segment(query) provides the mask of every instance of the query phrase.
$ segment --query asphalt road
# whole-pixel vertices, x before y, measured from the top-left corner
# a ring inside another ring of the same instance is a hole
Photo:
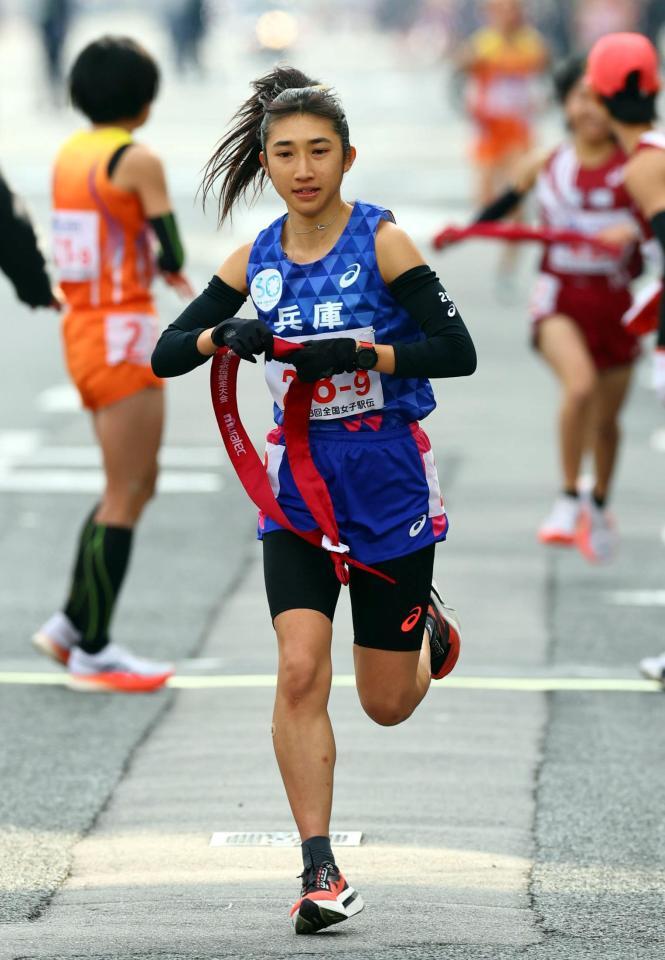
[[[436,578],[463,618],[464,654],[451,682],[437,684],[408,724],[385,731],[363,715],[351,682],[350,616],[343,603],[336,632],[336,676],[331,708],[339,748],[334,829],[363,831],[363,845],[338,850],[338,861],[367,901],[366,911],[350,923],[316,938],[294,938],[286,917],[300,870],[298,849],[286,847],[211,847],[214,832],[290,830],[291,822],[273,759],[269,731],[275,651],[263,594],[253,512],[222,458],[203,371],[169,385],[169,424],[163,460],[163,489],[143,520],[116,625],[116,638],[137,651],[178,660],[178,686],[152,697],[75,696],[57,683],[57,672],[31,652],[30,632],[60,603],[79,522],[93,502],[99,479],[88,425],[67,391],[55,317],[17,307],[6,284],[0,282],[4,340],[0,360],[0,812],[0,958],[178,958],[328,956],[359,959],[426,958],[532,960],[661,958],[665,949],[662,725],[663,695],[637,681],[636,662],[664,647],[662,592],[665,577],[663,455],[655,448],[664,420],[640,368],[625,419],[626,439],[614,500],[623,546],[613,566],[592,569],[577,554],[542,551],[534,532],[557,488],[553,383],[528,346],[524,307],[533,253],[525,254],[509,303],[493,249],[477,244],[430,257],[472,328],[481,364],[472,380],[437,385],[439,407],[428,421],[452,524],[449,542],[437,552]],[[374,49],[375,98],[364,96],[370,69],[359,56],[362,38],[345,37],[335,79],[347,97],[362,151],[348,193],[390,205],[424,250],[438,223],[461,216],[466,175],[459,122],[441,107],[436,71],[408,67],[379,42]],[[196,172],[246,78],[262,67],[244,51],[233,52],[225,39],[227,57],[200,88],[166,79],[163,102],[146,134],[166,155],[196,284],[200,286],[228,250],[274,214],[270,200],[220,235],[192,204]],[[31,49],[17,27],[1,61],[3,124],[16,123],[2,151],[5,168],[45,224],[48,158],[73,119],[42,113],[37,124],[27,123],[25,90],[8,82]],[[258,443],[269,410],[257,370],[244,371],[242,409]],[[159,293],[165,322],[179,310],[169,291]],[[301,56],[314,64],[327,48],[314,39]],[[131,25],[159,46],[162,40],[138,19]],[[597,681],[616,682],[616,691],[593,689]]]

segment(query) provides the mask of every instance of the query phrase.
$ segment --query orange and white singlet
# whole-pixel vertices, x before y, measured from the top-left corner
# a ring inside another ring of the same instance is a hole
[[[121,147],[132,142],[131,133],[120,128],[104,127],[77,133],[67,140],[57,155],[53,176],[53,230],[55,263],[68,308],[63,324],[66,358],[70,372],[86,406],[96,409],[150,386],[162,385],[150,368],[150,358],[158,333],[156,313],[150,291],[154,268],[154,259],[149,240],[146,218],[137,194],[117,188],[109,178],[107,170],[110,159]]]

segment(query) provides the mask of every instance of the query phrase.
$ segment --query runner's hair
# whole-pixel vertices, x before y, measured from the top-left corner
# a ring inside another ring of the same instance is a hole
[[[612,96],[608,97],[603,96],[602,99],[612,118],[620,122],[631,125],[650,123],[656,120],[657,116],[656,107],[656,93],[645,94],[640,89],[640,76],[639,71],[632,71],[628,75],[623,89]]]
[[[583,77],[586,69],[586,56],[579,54],[575,54],[555,64],[552,75],[553,82],[557,99],[563,105],[572,90]]]
[[[345,157],[350,148],[348,123],[341,103],[333,91],[293,67],[277,66],[269,73],[252,82],[253,94],[242,104],[231,121],[231,129],[219,143],[204,168],[201,186],[204,206],[219,180],[218,212],[220,225],[229,217],[235,204],[253,188],[252,202],[265,186],[266,176],[259,159],[260,152],[264,149],[272,121],[293,114],[308,114],[328,119],[341,140]]]
[[[69,91],[73,105],[94,123],[110,123],[120,120],[134,119],[156,97],[159,85],[159,69],[156,62],[143,46],[130,37],[105,35],[90,43],[78,54],[69,74]]]

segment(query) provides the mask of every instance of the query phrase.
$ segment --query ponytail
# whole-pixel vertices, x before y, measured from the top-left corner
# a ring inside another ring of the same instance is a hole
[[[278,66],[271,72],[252,82],[253,94],[238,110],[232,119],[230,132],[220,142],[204,168],[202,186],[203,206],[221,178],[218,200],[218,221],[220,225],[229,217],[235,204],[253,187],[251,203],[264,188],[266,176],[259,159],[260,152],[264,149],[271,121],[292,114],[311,114],[329,119],[341,138],[344,154],[348,153],[350,144],[348,126],[342,105],[332,92],[297,69],[286,66]]]

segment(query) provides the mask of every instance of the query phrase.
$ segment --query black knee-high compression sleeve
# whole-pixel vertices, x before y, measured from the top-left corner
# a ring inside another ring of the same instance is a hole
[[[95,527],[94,518],[100,504],[95,505],[85,520],[81,529],[71,577],[69,594],[64,607],[63,612],[76,627],[79,614],[85,601],[85,582],[83,568],[83,558],[88,540]]]
[[[129,562],[133,532],[131,528],[105,525],[92,522],[89,529],[81,538],[80,554],[75,569],[79,573],[74,601],[65,611],[82,635],[80,646],[86,652],[92,654],[99,652],[109,641],[108,634],[111,620]]]

